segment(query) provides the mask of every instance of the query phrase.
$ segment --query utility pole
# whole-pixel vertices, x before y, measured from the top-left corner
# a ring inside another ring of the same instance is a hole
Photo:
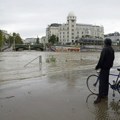
[[[13,36],[13,48],[15,51],[15,36]]]

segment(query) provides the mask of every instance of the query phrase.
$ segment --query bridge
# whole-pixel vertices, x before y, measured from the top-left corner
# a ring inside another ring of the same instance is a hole
[[[32,45],[28,44],[16,44],[14,45],[13,46],[13,50],[17,51],[26,50],[34,50],[43,51],[44,49],[44,48],[43,44],[36,44]]]

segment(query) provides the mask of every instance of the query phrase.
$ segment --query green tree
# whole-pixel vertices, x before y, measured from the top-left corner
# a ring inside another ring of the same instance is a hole
[[[52,35],[48,41],[50,43],[53,45],[56,43],[58,43],[58,37],[57,37],[54,35]]]
[[[23,44],[23,43],[22,39],[18,33],[13,33],[12,40],[13,38],[12,43],[16,42],[14,43],[16,44]]]
[[[19,44],[23,44],[22,38],[21,38],[19,34],[17,34],[15,38],[16,43]]]
[[[39,37],[37,37],[36,42],[36,44],[39,44]]]
[[[0,29],[0,49],[2,45],[2,39],[3,41],[2,35],[2,31]]]

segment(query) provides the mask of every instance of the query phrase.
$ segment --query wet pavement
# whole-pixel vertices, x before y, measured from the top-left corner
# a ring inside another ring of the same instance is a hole
[[[86,84],[86,80],[89,75],[95,73],[94,67],[98,59],[99,53],[84,53],[80,54],[76,53],[50,53],[28,52],[13,52],[8,53],[2,53],[0,56],[0,65],[2,69],[0,69],[0,120],[120,120],[120,98],[119,93],[115,93],[115,97],[112,96],[112,91],[110,88],[108,100],[103,100],[99,105],[94,105],[93,102],[96,98],[96,95],[91,94],[87,88]],[[37,60],[25,67],[24,66],[30,61],[40,55],[42,56],[42,64],[39,65],[39,60]],[[116,53],[117,59],[115,62],[115,66],[119,65],[119,53]],[[112,69],[111,72],[117,73],[117,69]],[[51,56],[55,58],[55,62],[51,57]]]

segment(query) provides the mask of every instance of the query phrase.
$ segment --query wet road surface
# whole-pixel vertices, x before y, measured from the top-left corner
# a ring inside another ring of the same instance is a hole
[[[26,59],[26,55],[22,53],[18,53],[19,55],[15,57],[16,54],[10,56],[4,56],[0,59],[8,64],[13,64],[12,62],[10,63],[6,62],[9,60],[13,60],[13,56],[15,59],[14,66],[9,65],[8,69],[5,64],[4,69],[0,70],[1,72],[0,93],[0,120],[108,120],[120,120],[120,100],[119,102],[120,96],[116,91],[115,99],[112,95],[112,90],[110,89],[108,100],[103,100],[99,105],[94,105],[93,102],[97,96],[91,95],[87,88],[86,83],[87,78],[90,74],[95,73],[94,66],[97,61],[86,61],[85,65],[82,63],[75,63],[78,61],[78,57],[71,57],[71,55],[66,58],[59,55],[61,59],[58,63],[60,64],[55,64],[51,62],[46,64],[46,59],[49,55],[45,58],[44,58],[43,62],[44,66],[41,66],[43,70],[39,70],[38,62],[36,62],[27,67],[23,69],[22,67],[27,63],[26,60],[28,61],[41,53],[33,53],[30,55],[26,53],[28,57]],[[24,76],[25,79],[21,79],[25,71],[28,76]],[[12,75],[10,78],[6,76],[10,71]],[[117,73],[116,68],[111,71]],[[18,64],[17,60],[22,62]],[[19,75],[18,79],[17,79],[16,75]],[[15,76],[15,80],[11,79]],[[43,53],[42,54],[43,56],[47,56]],[[66,64],[66,59],[69,61]],[[117,61],[115,65],[118,65]],[[35,76],[33,72],[33,71],[35,71]],[[23,58],[19,57],[21,56],[24,57]],[[82,56],[82,58],[87,59]],[[5,59],[7,57],[10,59]],[[18,57],[22,59],[17,59]],[[21,69],[19,72],[19,67]],[[28,78],[29,74],[31,76]],[[28,59],[29,56],[29,60]]]

